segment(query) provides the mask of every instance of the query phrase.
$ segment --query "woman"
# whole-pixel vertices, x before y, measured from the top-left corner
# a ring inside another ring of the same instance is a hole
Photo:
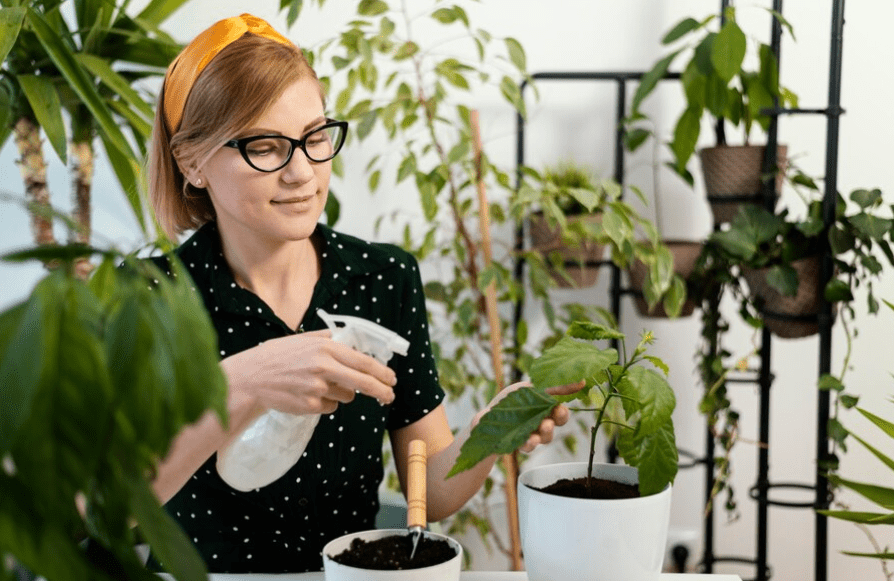
[[[430,346],[421,281],[415,259],[395,246],[365,242],[317,224],[328,194],[332,160],[343,143],[347,124],[327,119],[320,82],[298,48],[260,19],[244,15],[218,22],[195,39],[168,69],[158,109],[150,165],[151,195],[160,223],[171,238],[187,230],[197,230],[177,251],[204,300],[219,337],[221,364],[228,381],[229,424],[225,429],[211,413],[179,435],[153,482],[157,495],[195,543],[211,572],[296,572],[321,569],[321,549],[328,540],[349,532],[374,528],[378,487],[383,475],[381,449],[384,432],[389,431],[399,478],[404,486],[407,444],[414,439],[425,439],[428,449],[428,516],[434,522],[454,513],[481,487],[495,459],[445,481],[468,430],[454,438],[447,421]],[[303,456],[282,478],[259,490],[239,493],[220,480],[215,468],[215,454],[270,408],[293,414],[324,414]],[[406,357],[394,356],[389,366],[330,340],[316,309],[364,317],[397,332],[412,344]],[[567,422],[568,410],[560,406],[527,441],[526,450],[551,440],[553,427]]]

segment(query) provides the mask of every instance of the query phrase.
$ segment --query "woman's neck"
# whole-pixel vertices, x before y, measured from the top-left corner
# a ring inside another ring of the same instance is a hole
[[[229,240],[222,231],[221,238],[224,256],[238,285],[258,295],[291,329],[297,329],[310,302],[314,287],[320,276],[320,253],[317,249],[316,236],[294,241],[267,243],[263,240],[256,240],[251,243]]]

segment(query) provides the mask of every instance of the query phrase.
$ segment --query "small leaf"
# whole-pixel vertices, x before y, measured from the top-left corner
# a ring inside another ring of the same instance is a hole
[[[841,301],[846,302],[852,301],[854,297],[850,288],[846,282],[837,278],[833,278],[828,283],[824,291],[824,296],[827,302],[837,302]]]
[[[681,38],[690,32],[699,28],[703,25],[689,16],[674,26],[662,39],[661,43],[665,45],[670,44]]]
[[[872,190],[858,189],[851,192],[850,196],[851,200],[864,209],[872,207],[879,203],[882,198],[881,190],[876,188]]]
[[[666,76],[669,68],[674,59],[682,50],[678,50],[666,56],[657,62],[642,78],[634,95],[631,106],[633,113],[638,113],[642,102],[655,88],[660,80]]]
[[[844,386],[838,378],[830,374],[825,374],[820,377],[817,385],[818,389],[824,391],[833,391],[840,392],[844,390]]]
[[[513,64],[520,72],[524,72],[526,69],[526,56],[521,44],[515,39],[510,37],[506,37],[505,42],[510,59]]]
[[[796,296],[799,284],[797,272],[791,265],[773,265],[767,273],[767,282],[784,296]]]
[[[621,332],[603,325],[586,321],[573,321],[566,332],[566,336],[590,341],[601,340],[623,340],[626,336]]]
[[[386,2],[382,0],[361,0],[358,5],[357,9],[357,13],[362,16],[376,16],[388,11],[389,8]]]

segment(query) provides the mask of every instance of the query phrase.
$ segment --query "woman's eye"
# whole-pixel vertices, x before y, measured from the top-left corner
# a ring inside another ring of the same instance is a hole
[[[275,152],[278,148],[278,144],[273,141],[256,141],[248,145],[247,150],[248,154],[254,156],[261,156],[268,155]]]

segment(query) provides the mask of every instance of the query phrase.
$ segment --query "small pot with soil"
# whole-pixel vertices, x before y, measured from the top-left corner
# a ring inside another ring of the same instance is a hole
[[[587,462],[548,465],[530,469],[519,476],[518,488],[520,527],[527,573],[529,581],[543,581],[559,579],[563,581],[657,581],[662,571],[670,516],[671,484],[655,495],[640,496],[638,488],[638,469],[626,465],[596,464],[588,486],[587,479]]]
[[[452,538],[426,531],[420,540],[414,556],[411,560],[412,538],[406,529],[383,529],[365,531],[342,536],[329,542],[323,549],[324,568],[326,581],[406,581],[420,579],[428,581],[459,581],[462,559],[462,546]]]

